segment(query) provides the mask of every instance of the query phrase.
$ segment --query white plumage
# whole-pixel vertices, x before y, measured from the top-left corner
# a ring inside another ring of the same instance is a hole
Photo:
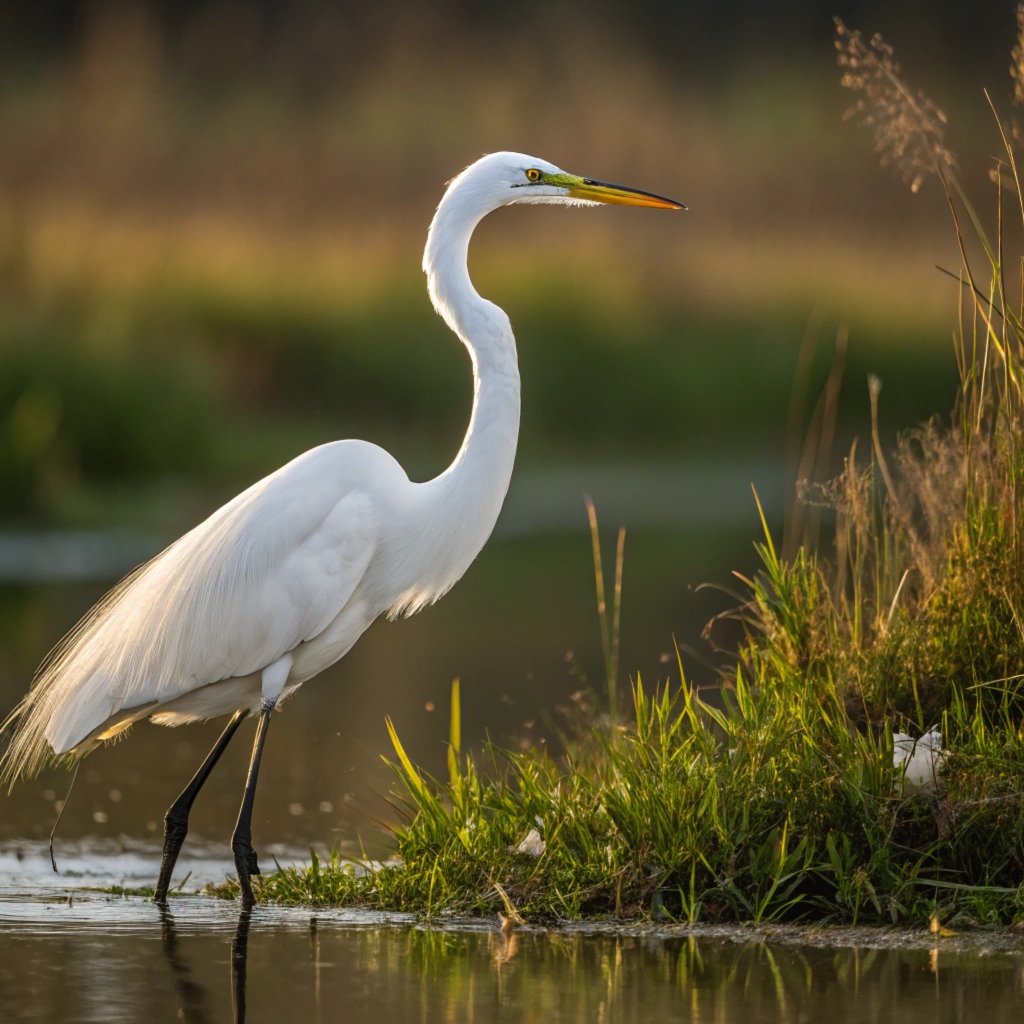
[[[469,350],[473,365],[474,403],[469,429],[456,459],[442,475],[423,483],[411,483],[398,463],[383,449],[363,441],[338,441],[310,450],[243,492],[118,585],[65,638],[41,669],[33,688],[3,724],[11,739],[0,766],[0,779],[12,783],[60,754],[82,755],[143,717],[168,726],[235,712],[263,713],[245,800],[233,844],[249,903],[248,872],[257,870],[248,837],[251,795],[270,711],[301,684],[341,658],[376,617],[412,614],[438,598],[463,574],[489,537],[509,485],[519,426],[519,378],[515,344],[509,320],[499,308],[476,294],[467,271],[469,237],[481,218],[498,207],[518,202],[609,203],[680,208],[680,204],[653,195],[567,174],[549,163],[517,153],[496,153],[478,160],[450,183],[430,226],[423,264],[433,305]],[[157,898],[166,896],[166,881],[186,829],[190,803],[241,719],[237,718],[167,817],[182,824],[176,848],[166,856]]]

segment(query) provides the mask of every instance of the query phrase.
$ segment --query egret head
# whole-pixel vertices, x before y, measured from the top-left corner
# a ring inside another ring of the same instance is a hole
[[[449,192],[463,192],[492,209],[505,205],[530,203],[535,204],[592,205],[613,204],[650,207],[664,209],[686,209],[684,204],[652,193],[570,173],[542,159],[514,152],[498,152],[483,157],[468,167],[450,183]]]
[[[574,205],[589,205],[612,204],[650,207],[664,209],[686,209],[685,204],[648,192],[566,172],[548,162],[520,154],[498,154],[511,159],[512,173],[508,185],[511,196],[508,203],[554,203]]]

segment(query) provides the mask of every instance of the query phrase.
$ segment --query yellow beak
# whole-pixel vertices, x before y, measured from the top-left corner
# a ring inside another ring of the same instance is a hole
[[[652,193],[592,179],[580,178],[574,180],[568,187],[568,194],[573,197],[599,203],[649,207],[663,209],[687,209],[685,204]]]

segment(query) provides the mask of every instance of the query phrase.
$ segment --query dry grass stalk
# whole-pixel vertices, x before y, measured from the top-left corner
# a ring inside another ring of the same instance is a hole
[[[1013,105],[1019,105],[1024,102],[1024,4],[1018,4],[1016,10],[1016,17],[1018,30],[1016,42],[1011,52],[1011,62],[1009,73],[1014,85],[1013,96]]]
[[[842,71],[841,84],[860,95],[844,116],[848,118],[858,118],[875,131],[875,149],[880,155],[882,165],[894,167],[913,192],[917,192],[926,177],[934,173],[942,179],[957,165],[954,156],[945,144],[944,136],[947,119],[945,113],[921,92],[912,90],[903,79],[891,46],[876,32],[866,43],[859,30],[850,30],[838,16],[835,20],[837,60]]]

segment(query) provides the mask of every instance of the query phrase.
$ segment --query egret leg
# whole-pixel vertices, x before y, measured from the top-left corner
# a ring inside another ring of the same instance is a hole
[[[188,831],[189,813],[196,797],[242,721],[249,714],[245,709],[235,712],[214,746],[191,780],[167,811],[164,820],[164,843],[159,876],[154,897],[156,903],[165,904],[172,873],[179,853]]]
[[[231,842],[241,890],[243,911],[250,909],[256,904],[249,877],[260,874],[256,855],[251,842],[251,820],[260,764],[269,723],[275,705],[267,700],[263,707],[257,729],[248,775],[238,818]]]

